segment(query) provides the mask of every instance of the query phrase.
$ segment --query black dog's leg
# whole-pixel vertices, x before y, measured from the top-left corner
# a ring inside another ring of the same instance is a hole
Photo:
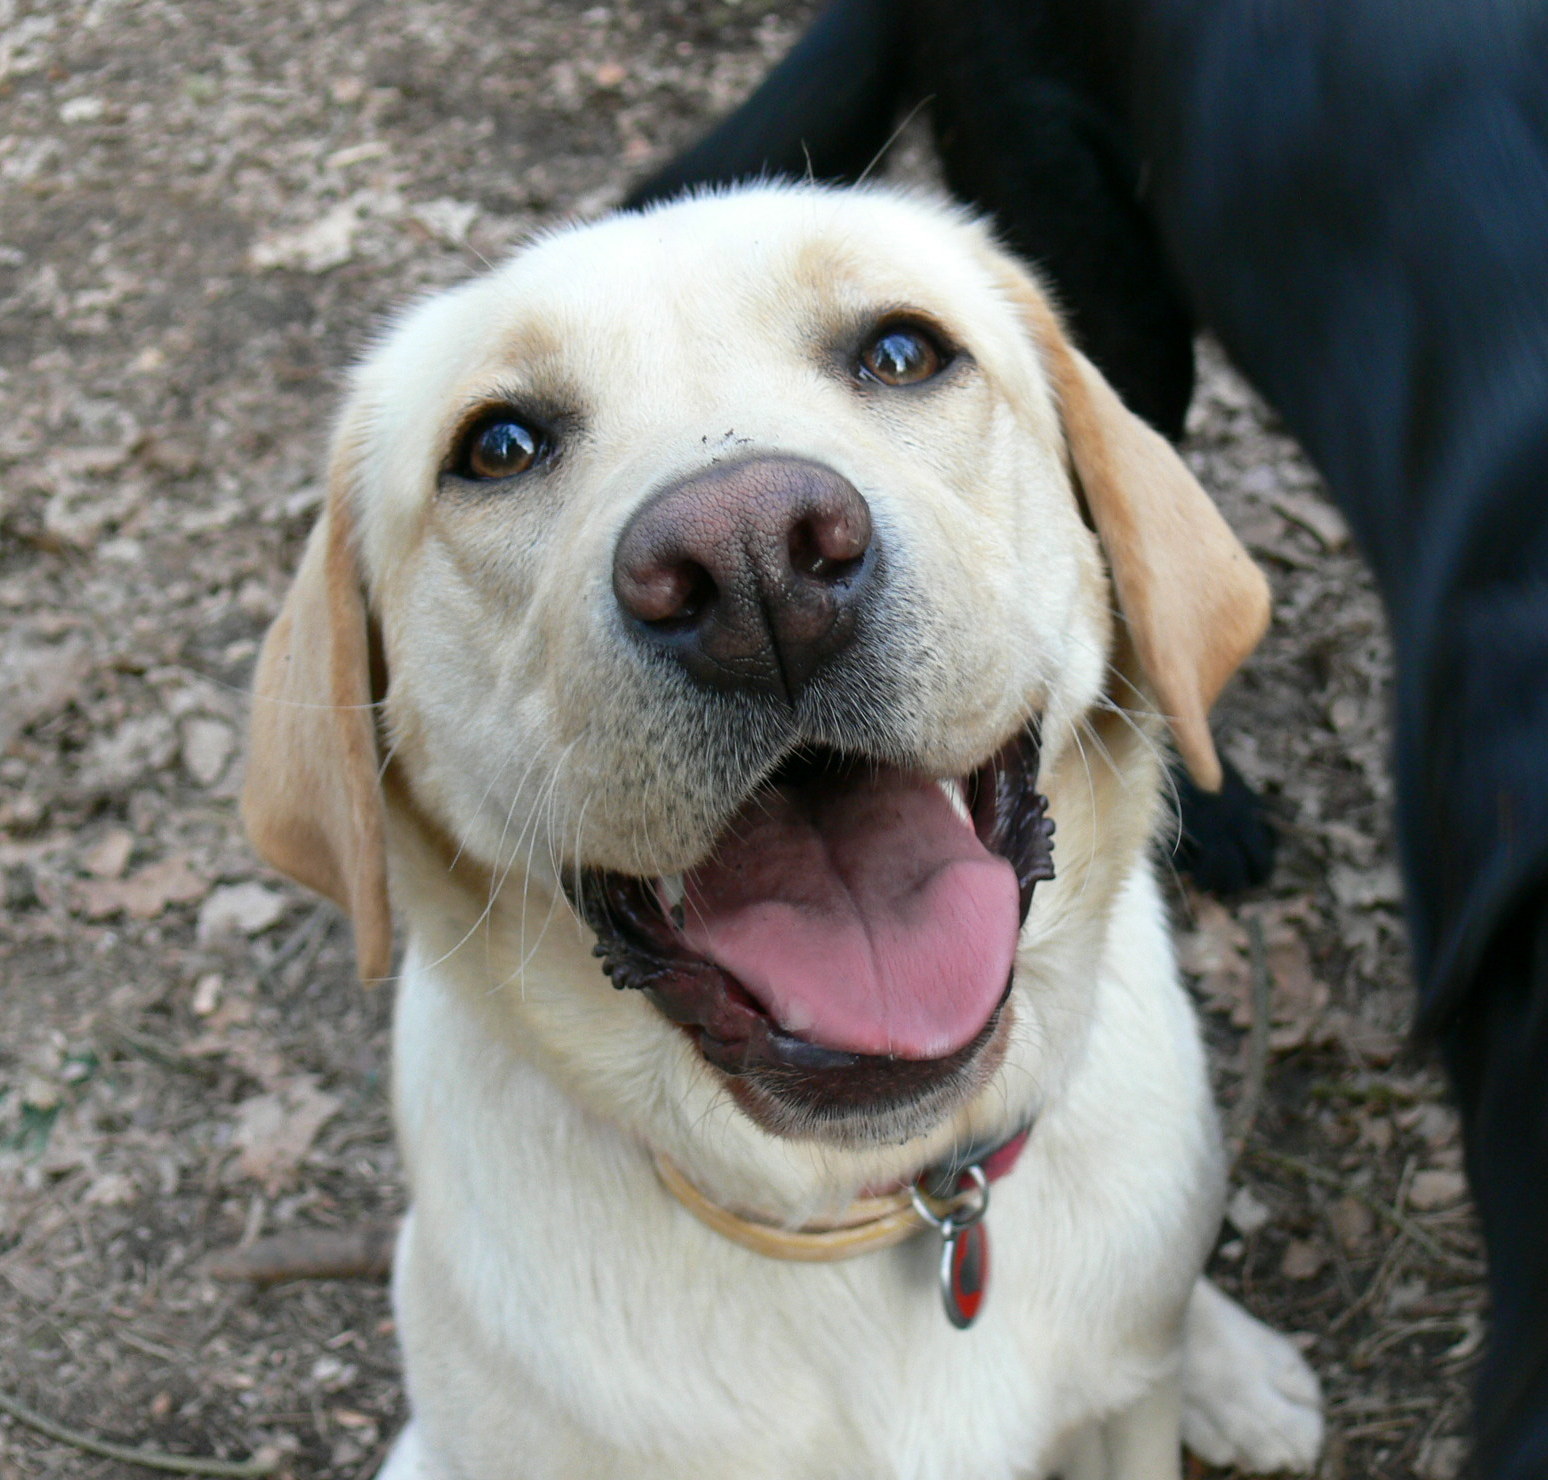
[[[915,33],[935,40],[914,48],[915,89],[931,98],[937,149],[952,193],[991,214],[1006,244],[1034,266],[1053,291],[1076,340],[1132,409],[1173,441],[1180,440],[1194,384],[1193,319],[1142,199],[1143,175],[1123,132],[1097,101],[1098,90],[1085,74],[1087,48],[1070,31],[1061,6],[1012,0],[914,0]],[[1272,871],[1277,839],[1262,799],[1227,762],[1221,792],[1209,794],[1196,786],[1181,766],[1172,768],[1181,819],[1174,865],[1207,892],[1229,896],[1264,882]]]
[[[1076,341],[1133,410],[1171,440],[1180,439],[1194,384],[1193,322],[1161,254],[1159,241],[1136,196],[1137,172],[1099,115],[1060,84],[1037,79],[1007,84],[991,105],[957,120],[944,102],[937,105],[938,147],[952,193],[990,213],[1006,243],[1048,282]]]
[[[1543,1253],[1548,1230],[1548,947],[1548,893],[1540,889],[1499,932],[1479,971],[1489,986],[1456,1014],[1441,1035],[1462,1113],[1468,1173],[1475,1192],[1489,1252],[1489,1281],[1493,1306],[1492,1340],[1479,1386],[1478,1471],[1501,1480],[1537,1480],[1548,1472],[1548,1260]]]
[[[1227,898],[1264,882],[1273,870],[1278,836],[1268,819],[1262,797],[1252,789],[1233,764],[1222,756],[1223,781],[1219,792],[1211,793],[1198,788],[1180,765],[1173,768],[1179,812],[1179,827],[1173,862],[1178,871],[1189,876],[1201,890]]]
[[[808,31],[749,99],[710,134],[629,193],[623,204],[632,209],[672,197],[694,186],[737,183],[765,176],[847,183],[858,179],[876,160],[888,142],[901,101],[903,34],[898,0],[834,0],[817,17]]]

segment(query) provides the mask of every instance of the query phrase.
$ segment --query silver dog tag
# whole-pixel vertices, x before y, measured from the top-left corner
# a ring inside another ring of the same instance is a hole
[[[917,1184],[912,1190],[913,1203],[920,1216],[938,1232],[942,1241],[938,1272],[938,1281],[946,1316],[956,1329],[968,1329],[978,1317],[986,1297],[990,1265],[988,1236],[984,1220],[989,1201],[988,1178],[981,1164],[970,1165],[958,1178],[957,1191],[948,1199],[931,1197]]]

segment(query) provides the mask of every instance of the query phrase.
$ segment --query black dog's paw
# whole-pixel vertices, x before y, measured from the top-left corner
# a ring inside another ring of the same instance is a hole
[[[1180,837],[1172,859],[1178,871],[1189,876],[1197,887],[1216,896],[1229,897],[1266,882],[1272,872],[1278,841],[1263,798],[1251,788],[1238,770],[1222,757],[1223,781],[1219,793],[1206,792],[1196,786],[1179,765],[1173,773],[1180,813]]]

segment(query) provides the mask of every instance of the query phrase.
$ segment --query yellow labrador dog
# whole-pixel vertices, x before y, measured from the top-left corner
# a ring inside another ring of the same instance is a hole
[[[885,192],[767,186],[554,232],[487,277],[432,298],[404,316],[357,371],[338,432],[327,507],[259,662],[246,819],[264,856],[350,911],[363,976],[387,976],[395,917],[406,935],[396,1023],[396,1113],[414,1200],[396,1260],[395,1299],[413,1415],[383,1472],[393,1480],[823,1480],[1177,1477],[1180,1434],[1209,1459],[1259,1469],[1310,1466],[1321,1435],[1316,1383],[1296,1352],[1199,1277],[1220,1218],[1221,1155],[1196,1025],[1179,984],[1150,858],[1165,730],[1205,786],[1219,776],[1205,715],[1266,622],[1266,584],[1172,450],[1131,415],[1067,339],[1035,283],[961,213]]]

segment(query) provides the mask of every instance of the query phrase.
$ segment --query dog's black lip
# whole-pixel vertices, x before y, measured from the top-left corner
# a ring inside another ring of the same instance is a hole
[[[577,911],[598,936],[594,951],[615,988],[643,990],[662,1014],[688,1032],[709,1064],[735,1079],[744,1079],[768,1096],[801,1108],[831,1112],[916,1099],[966,1070],[994,1037],[1012,982],[1009,978],[999,1005],[972,1042],[941,1058],[926,1060],[849,1053],[812,1043],[779,1027],[730,973],[690,951],[660,906],[655,879],[596,869],[581,869],[576,883],[565,883]],[[1021,922],[1025,921],[1035,885],[1054,876],[1051,852],[1054,825],[1035,786],[1040,750],[1035,725],[1019,732],[969,778],[967,801],[981,842],[1015,868],[1019,889]],[[832,765],[853,764],[853,758],[807,752],[786,761],[773,779],[789,781]]]

